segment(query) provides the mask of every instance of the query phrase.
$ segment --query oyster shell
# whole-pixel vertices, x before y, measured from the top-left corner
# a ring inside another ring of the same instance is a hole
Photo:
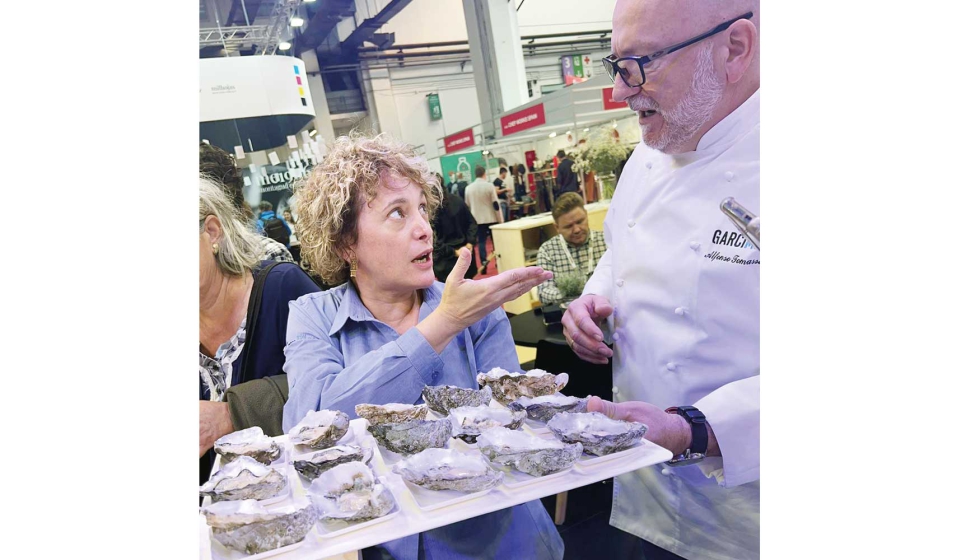
[[[523,411],[516,411],[500,408],[491,408],[487,406],[479,406],[477,407],[460,407],[453,409],[449,412],[449,418],[452,423],[453,436],[471,444],[476,442],[476,438],[485,430],[495,427],[502,427],[512,430],[519,430],[524,423],[527,413]]]
[[[449,419],[427,420],[416,419],[407,422],[388,424],[372,424],[368,426],[368,430],[382,446],[393,452],[403,454],[411,454],[418,453],[425,449],[445,447],[451,435],[452,427]]]
[[[594,455],[604,455],[620,451],[633,446],[647,432],[647,427],[643,423],[621,421],[612,419],[598,412],[584,413],[572,413],[565,412],[556,414],[546,425],[558,438],[567,443],[581,442],[585,452]]]
[[[544,395],[532,398],[528,397],[521,397],[512,402],[508,406],[512,411],[525,410],[529,419],[546,422],[559,412],[586,412],[588,399],[562,395],[558,393],[551,395]]]
[[[279,494],[286,485],[286,478],[279,472],[247,456],[242,456],[225,465],[212,476],[200,489],[200,496],[210,496],[214,502],[251,499],[260,500],[271,498]]]
[[[404,480],[432,490],[454,490],[464,492],[476,492],[496,486],[501,483],[504,474],[495,470],[480,456],[469,455],[450,449],[427,449],[392,466],[393,472],[402,476]]]
[[[254,427],[230,433],[215,441],[214,450],[226,461],[233,461],[241,456],[248,456],[266,465],[270,464],[281,456],[282,447],[270,437],[265,435],[261,427]]]
[[[335,467],[327,471],[313,481],[308,489],[311,494],[334,498],[349,492],[354,492],[372,488],[375,484],[375,478],[373,473],[367,465],[361,462],[349,462]]]
[[[479,390],[444,385],[442,386],[424,386],[422,394],[430,410],[446,415],[451,409],[466,406],[488,406],[492,395],[489,386]]]
[[[506,405],[521,397],[535,397],[553,394],[563,388],[568,383],[568,373],[563,373],[555,375],[536,368],[525,373],[516,372],[512,373],[500,368],[493,368],[489,372],[478,374],[477,380],[480,385],[490,386],[494,397],[499,402]]]
[[[424,404],[414,405],[399,403],[390,403],[385,405],[365,404],[360,404],[355,406],[355,412],[361,417],[366,419],[369,424],[382,424],[401,423],[416,419],[424,419],[428,411],[428,407]]]
[[[256,554],[296,543],[303,540],[318,518],[317,508],[305,497],[296,503],[274,508],[267,509],[254,500],[219,502],[201,509],[212,532],[213,537],[224,546],[249,554]]]
[[[290,441],[296,445],[304,445],[316,449],[325,449],[336,444],[348,431],[349,423],[349,417],[343,412],[328,410],[314,411],[310,410],[301,421],[288,432]]]
[[[310,494],[310,498],[317,507],[320,517],[324,518],[351,522],[372,519],[386,515],[394,508],[395,500],[389,488],[384,484],[379,482],[371,488],[358,491],[348,492],[334,498],[324,497],[314,494]]]
[[[371,459],[373,451],[370,447],[362,447],[354,445],[342,445],[308,455],[297,457],[293,462],[293,466],[300,475],[310,481],[314,480],[323,473],[339,465],[355,461],[366,463]]]
[[[541,438],[522,431],[516,431],[503,428],[492,428],[483,432],[476,440],[482,454],[489,460],[497,463],[511,466],[522,472],[536,476],[544,476],[569,468],[582,455],[583,447],[581,443],[566,444],[556,440]]]

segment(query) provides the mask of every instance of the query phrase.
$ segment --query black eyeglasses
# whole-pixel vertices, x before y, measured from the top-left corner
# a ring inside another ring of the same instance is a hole
[[[752,11],[722,23],[711,30],[683,42],[665,48],[646,56],[634,56],[618,57],[610,55],[602,59],[602,63],[610,78],[614,83],[617,73],[626,84],[631,87],[640,87],[645,83],[646,77],[643,67],[652,61],[677,51],[726,30],[737,21],[744,19],[751,19],[753,15]]]

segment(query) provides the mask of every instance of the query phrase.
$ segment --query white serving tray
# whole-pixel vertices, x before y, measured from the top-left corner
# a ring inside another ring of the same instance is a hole
[[[570,469],[535,480],[523,473],[505,471],[504,483],[480,495],[469,495],[465,500],[424,510],[405,482],[390,470],[396,455],[381,451],[366,429],[366,420],[354,418],[351,422],[350,434],[343,439],[344,444],[356,442],[374,447],[374,457],[370,465],[379,476],[384,476],[396,500],[398,511],[376,523],[364,523],[353,526],[342,532],[322,536],[320,520],[296,548],[262,555],[275,556],[276,560],[302,560],[325,559],[443,526],[584,486],[639,469],[671,460],[672,453],[645,440],[635,447],[619,453],[603,457],[591,464],[592,455],[582,455],[587,465],[581,469],[578,462]],[[200,555],[201,559],[232,560],[216,551],[212,556],[212,541],[204,516],[200,514]],[[290,464],[293,500],[306,494],[306,490]],[[452,442],[452,447],[479,454],[478,447]],[[285,435],[276,439],[284,442],[291,456],[298,454]],[[241,554],[234,559],[257,560],[258,556],[247,557]]]

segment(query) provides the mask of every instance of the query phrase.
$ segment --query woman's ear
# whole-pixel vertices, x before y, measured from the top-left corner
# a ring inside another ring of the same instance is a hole
[[[210,215],[206,217],[204,225],[204,233],[208,235],[209,243],[213,244],[218,243],[223,236],[223,230],[219,219],[215,215]]]

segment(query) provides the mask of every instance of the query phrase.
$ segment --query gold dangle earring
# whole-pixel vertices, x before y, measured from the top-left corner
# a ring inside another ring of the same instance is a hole
[[[357,260],[355,255],[352,254],[350,264],[350,278],[355,280],[357,269]]]

